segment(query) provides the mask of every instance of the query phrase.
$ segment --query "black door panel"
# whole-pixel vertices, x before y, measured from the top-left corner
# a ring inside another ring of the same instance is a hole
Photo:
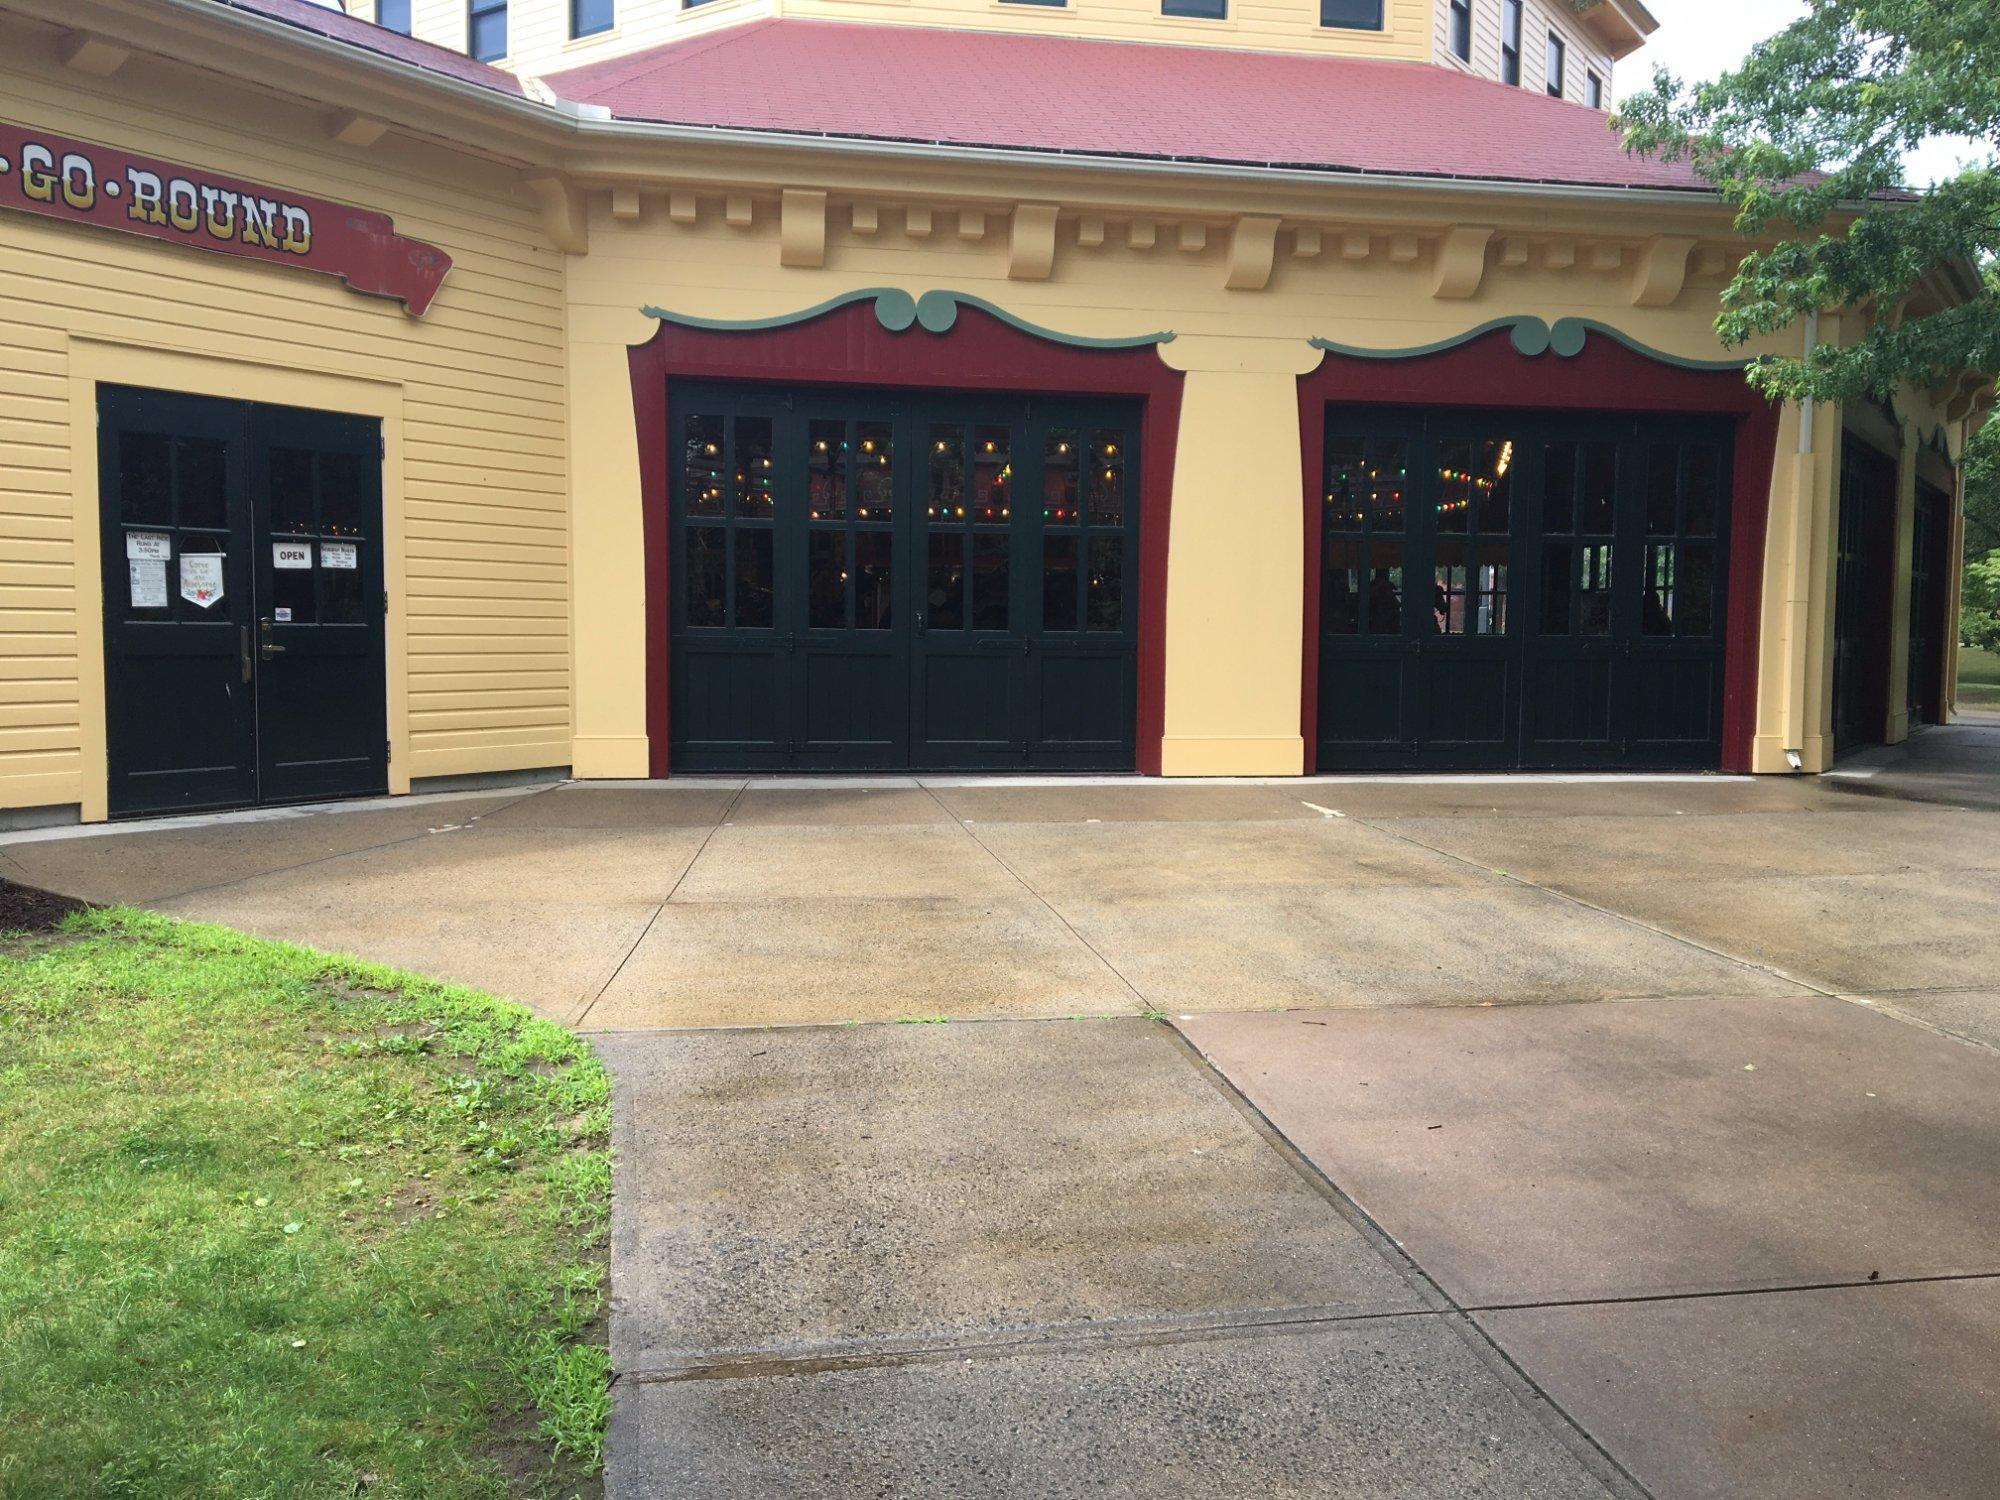
[[[1318,761],[1321,770],[1707,766],[1719,761],[1729,429],[1721,420],[1536,413],[1335,408],[1328,412],[1322,517]]]
[[[1136,695],[1136,573],[1135,412],[1125,405],[1018,397],[677,385],[669,393],[673,624],[670,674],[673,763],[681,770],[947,768],[1130,768]]]
[[[155,391],[105,387],[99,405],[110,812],[117,817],[385,792],[387,760],[379,426],[374,421]]]

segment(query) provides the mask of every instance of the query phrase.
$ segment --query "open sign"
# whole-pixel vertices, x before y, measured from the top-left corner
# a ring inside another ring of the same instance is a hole
[[[311,548],[309,544],[293,542],[278,542],[273,544],[273,567],[282,570],[309,570],[312,566]]]

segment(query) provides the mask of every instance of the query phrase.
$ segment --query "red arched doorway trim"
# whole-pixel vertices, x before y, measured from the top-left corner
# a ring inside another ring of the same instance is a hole
[[[1063,343],[1014,325],[963,299],[942,333],[908,320],[899,332],[883,326],[872,296],[778,327],[699,327],[663,320],[652,340],[629,351],[639,448],[645,549],[646,695],[650,774],[669,775],[670,558],[668,526],[669,442],[666,400],[668,382],[677,379],[734,379],[796,385],[839,385],[1137,398],[1143,401],[1142,429],[1136,764],[1141,773],[1159,775],[1164,718],[1165,634],[1169,509],[1183,376],[1162,362],[1156,346],[1108,347]]]
[[[1449,349],[1403,357],[1369,357],[1328,350],[1319,368],[1299,378],[1305,553],[1301,719],[1307,773],[1317,768],[1320,502],[1325,437],[1324,414],[1327,405],[1377,404],[1404,407],[1472,407],[1719,415],[1736,417],[1726,617],[1722,766],[1727,771],[1748,771],[1755,720],[1762,581],[1778,407],[1752,391],[1738,368],[1692,368],[1638,352],[1602,330],[1587,333],[1567,356],[1548,346],[1533,356],[1520,352],[1508,327],[1496,327]]]

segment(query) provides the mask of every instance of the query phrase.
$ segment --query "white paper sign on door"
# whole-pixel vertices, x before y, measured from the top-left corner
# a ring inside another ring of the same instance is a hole
[[[137,609],[167,607],[166,562],[152,559],[129,559],[128,564],[131,607]]]
[[[180,560],[180,593],[183,598],[205,609],[212,606],[223,597],[224,588],[223,554],[183,554]]]
[[[311,548],[309,544],[292,542],[275,542],[273,546],[273,567],[282,570],[309,570],[312,566]]]
[[[127,532],[126,537],[126,548],[128,560],[166,561],[171,555],[171,539],[168,534],[153,532]]]
[[[349,542],[321,542],[319,550],[319,560],[321,569],[338,570],[354,570],[358,568],[358,556],[356,544]]]

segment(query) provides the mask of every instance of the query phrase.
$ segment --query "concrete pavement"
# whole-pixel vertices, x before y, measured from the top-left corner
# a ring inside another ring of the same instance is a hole
[[[1355,779],[1270,783],[723,783],[533,789],[95,833],[0,838],[4,874],[71,894],[152,905],[476,983],[592,1030],[619,1078],[613,1341],[619,1380],[609,1476],[618,1495],[1990,1496],[2000,1464],[2000,798],[2000,731],[1935,730],[1836,779]]]

